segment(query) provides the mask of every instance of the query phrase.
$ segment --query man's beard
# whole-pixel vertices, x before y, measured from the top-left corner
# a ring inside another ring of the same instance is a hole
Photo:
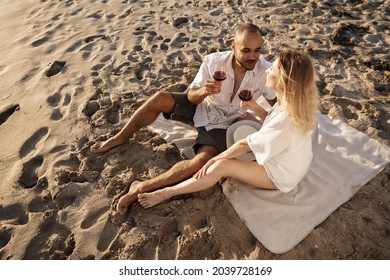
[[[254,69],[255,65],[256,67],[257,60],[251,60],[243,62],[236,59],[236,62],[241,66],[247,70],[249,71]]]

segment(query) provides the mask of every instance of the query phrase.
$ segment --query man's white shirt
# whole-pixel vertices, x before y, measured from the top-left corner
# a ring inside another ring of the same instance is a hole
[[[207,96],[202,103],[198,104],[196,110],[194,117],[194,123],[195,127],[205,126],[206,130],[215,129],[215,128],[226,129],[240,116],[240,100],[238,96],[238,92],[243,89],[251,88],[253,92],[253,98],[256,100],[262,96],[266,99],[271,100],[277,96],[274,91],[266,87],[266,70],[273,64],[262,58],[259,59],[254,69],[246,72],[240,86],[232,101],[231,99],[234,87],[234,74],[232,66],[233,51],[225,51],[211,54],[206,56],[195,78],[188,88],[196,89],[204,86],[207,80],[213,79],[213,73],[216,69],[216,65],[221,61],[225,61],[227,72],[227,78],[222,82],[221,93]]]

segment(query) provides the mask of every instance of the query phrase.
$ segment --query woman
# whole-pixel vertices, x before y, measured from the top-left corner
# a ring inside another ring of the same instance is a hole
[[[138,200],[143,207],[148,208],[176,195],[197,192],[211,187],[224,177],[232,177],[246,183],[260,188],[288,192],[292,190],[304,176],[309,168],[312,158],[311,133],[316,121],[319,99],[315,81],[315,72],[310,57],[297,51],[282,51],[267,72],[267,87],[277,90],[277,102],[269,113],[262,108],[253,100],[241,103],[242,105],[252,110],[264,120],[262,129],[235,143],[228,149],[210,160],[191,178],[176,185],[149,193],[138,194]],[[254,153],[256,160],[251,162],[238,160],[235,158],[250,151]]]

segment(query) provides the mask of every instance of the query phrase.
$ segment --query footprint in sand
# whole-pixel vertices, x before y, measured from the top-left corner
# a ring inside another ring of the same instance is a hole
[[[134,13],[132,9],[131,8],[127,10],[126,9],[125,13],[120,16],[119,15],[119,19],[123,19],[129,16],[129,15]]]
[[[182,51],[178,51],[170,54],[166,57],[166,62],[173,66],[174,67],[178,67],[182,64],[181,63],[186,61],[186,59],[185,55]]]
[[[135,71],[135,74],[138,80],[140,81],[147,77],[149,75],[150,77],[150,72],[152,65],[152,60],[149,56],[148,58],[146,58],[140,63],[140,67]]]
[[[350,24],[342,26],[341,27],[336,30],[335,30],[331,36],[331,41],[332,43],[337,45],[346,46],[355,45],[360,43],[364,34],[367,33],[368,28],[360,26],[358,26],[354,24]]]
[[[50,119],[54,121],[58,121],[62,119],[63,118],[63,114],[61,112],[59,108],[55,108],[53,111],[51,117],[50,115]]]
[[[75,183],[77,182],[69,182],[58,191],[54,196],[54,200],[56,204],[60,209],[64,209],[68,207],[68,206],[72,206],[76,207],[80,206],[80,202],[90,193],[91,189],[90,187],[86,186],[81,182]],[[85,179],[83,178],[78,178],[74,177],[76,178],[70,178],[80,181],[87,181],[82,179]]]
[[[46,127],[41,127],[43,128],[38,129],[31,137],[26,140],[20,149],[19,153],[19,157],[22,158],[24,157],[36,148],[37,144],[41,141],[45,139],[43,138],[48,135],[49,131],[50,130]]]
[[[8,243],[11,239],[12,233],[12,229],[4,226],[0,228],[0,250],[8,244]]]
[[[76,89],[73,94],[66,93],[63,98],[61,92],[68,87],[65,85],[61,87],[59,91],[52,95],[47,98],[47,102],[50,106],[55,107],[51,115],[50,119],[54,121],[58,121],[62,119],[64,116],[64,114],[67,115],[69,110],[68,108],[72,100],[72,96],[76,96],[83,92],[83,88],[76,88]],[[62,105],[61,103],[60,105],[61,101],[62,99]]]
[[[156,254],[158,255],[158,259],[175,259],[178,247],[178,237],[180,234],[178,228],[178,223],[175,217],[171,217],[166,220],[163,224],[161,224],[157,232],[158,243],[156,247]]]
[[[57,92],[51,96],[50,95],[47,99],[47,103],[53,107],[59,106],[58,105],[61,99],[61,96],[59,92]]]
[[[34,47],[37,47],[43,44],[48,41],[50,37],[46,36],[33,42],[30,44]]]
[[[93,226],[98,220],[102,215],[108,211],[110,207],[108,206],[104,206],[99,209],[95,209],[95,207],[92,212],[88,213],[84,218],[80,226],[83,229],[87,229]]]
[[[92,35],[94,36],[90,36],[84,39],[85,44],[86,43],[89,43],[93,41],[95,41],[99,39],[107,39],[107,36],[105,35]]]
[[[71,16],[75,16],[79,14],[84,8],[79,8],[75,10],[71,13],[70,14]]]
[[[209,233],[210,227],[206,227],[201,229],[197,230],[188,236],[180,236],[178,242],[177,257],[185,259],[191,256],[191,258],[196,259],[200,259],[204,254],[209,255],[213,252],[218,251],[218,243],[212,235],[211,237]],[[194,252],[193,248],[198,248],[197,244],[202,244],[196,252]],[[216,255],[211,257],[216,258]]]
[[[61,100],[61,94],[58,92],[55,93],[47,98],[47,102],[50,106],[55,107],[57,107],[59,104]],[[55,108],[52,113],[51,117],[49,118],[52,120],[60,120],[63,116],[59,108]]]
[[[66,49],[66,52],[73,52],[77,49],[83,45],[81,44],[83,44],[81,40],[78,41]]]
[[[22,204],[18,203],[14,204],[3,207],[0,208],[0,220],[3,225],[6,221],[9,224],[13,224],[22,225],[27,224],[29,220],[29,218]]]
[[[49,77],[51,77],[57,74],[62,70],[66,63],[66,61],[54,61],[47,72],[46,71],[46,76]]]
[[[90,98],[83,110],[83,113],[93,121],[95,126],[99,126],[107,123],[112,124],[116,124],[120,122],[120,109],[121,105],[119,100],[113,101],[109,92],[104,92],[100,89],[97,89],[96,93]]]
[[[64,116],[64,114],[62,113],[60,108],[55,108],[53,111],[51,116],[50,119],[54,121],[58,121],[62,119]],[[64,98],[63,104],[62,104],[61,108],[66,108],[69,104],[71,100],[71,96],[68,94],[66,94]]]
[[[35,213],[44,212],[50,209],[54,209],[57,207],[56,206],[53,202],[50,195],[48,196],[38,196],[31,201],[29,203],[27,208],[29,213]]]
[[[38,180],[38,176],[37,171],[38,173],[38,168],[42,165],[43,161],[43,157],[42,155],[38,155],[28,161],[24,163],[21,177],[19,178],[19,182],[26,188],[31,188],[35,186]]]
[[[57,21],[61,18],[63,14],[61,13],[60,13],[56,15],[51,18],[51,20],[56,21]]]
[[[100,19],[106,14],[101,10],[99,11],[98,11],[86,17],[90,18],[99,19]]]
[[[76,42],[69,47],[67,48],[66,52],[73,52],[75,51],[84,45],[95,41],[100,40],[98,39],[108,40],[108,37],[105,35],[94,35],[87,37],[84,39]],[[83,51],[92,49],[90,45],[86,45],[88,46],[84,46],[81,50]],[[86,54],[85,56],[87,56]]]
[[[17,104],[6,107],[3,111],[0,111],[0,125],[1,125],[8,120],[9,117],[15,112],[19,110],[20,110],[20,106]]]
[[[113,242],[112,247],[125,248],[123,252],[125,259],[156,259],[156,251],[157,241],[155,237],[148,236],[142,231],[137,228],[133,228],[131,232],[133,238],[125,243],[123,241]],[[130,248],[127,251],[126,248]],[[167,259],[169,258],[164,258]]]
[[[89,100],[83,110],[83,112],[86,116],[91,118],[100,108],[99,103],[95,100]]]
[[[376,58],[375,59],[369,60],[364,62],[365,65],[377,71],[390,71],[390,61],[380,60],[382,59]]]
[[[179,17],[175,19],[174,18],[173,25],[174,26],[178,28],[181,28],[182,27],[189,22],[188,17]]]
[[[363,109],[362,104],[356,101],[351,100],[351,99],[340,97],[336,97],[334,98],[328,98],[331,100],[336,104],[339,105],[342,110],[343,115],[348,119],[351,120],[353,119],[356,120],[358,119],[362,109]]]
[[[180,33],[176,34],[172,41],[171,45],[176,48],[182,48],[184,47],[186,43],[190,41],[190,39],[188,38],[186,33]]]
[[[128,66],[130,66],[130,62],[124,62],[115,69],[113,69],[113,74],[119,76],[123,74],[121,73],[129,73],[129,70],[127,69],[131,68]]]
[[[56,215],[51,213],[48,210],[42,218],[43,221],[39,224],[37,231],[40,233],[30,240],[26,247],[25,254],[23,259],[66,259],[73,253],[75,246],[75,242],[74,237],[71,231],[65,226],[57,223],[56,219]]]
[[[100,61],[100,62],[105,63],[112,59],[112,55],[107,55],[103,57]]]
[[[65,94],[62,106],[68,106],[70,104],[71,100],[71,96],[67,93],[68,94]]]
[[[100,237],[97,244],[97,249],[102,252],[104,252],[110,245],[116,236],[118,232],[118,227],[111,222],[110,219],[111,218],[107,218],[103,229]]]

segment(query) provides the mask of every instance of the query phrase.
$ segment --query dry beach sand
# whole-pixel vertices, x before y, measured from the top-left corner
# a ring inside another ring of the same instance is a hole
[[[390,170],[389,166],[367,184],[350,200],[339,208],[292,250],[283,254],[274,254],[263,247],[242,223],[218,186],[204,192],[177,197],[147,211],[137,203],[133,204],[125,216],[118,216],[114,210],[118,199],[134,180],[146,180],[166,170],[185,156],[178,149],[147,129],[143,129],[123,145],[103,154],[91,154],[88,149],[98,139],[105,139],[120,129],[139,106],[158,89],[183,90],[191,82],[204,56],[210,52],[229,49],[233,31],[242,22],[251,21],[261,26],[265,41],[263,56],[271,61],[276,53],[286,46],[308,51],[316,61],[323,113],[342,120],[385,145],[390,146],[389,96],[390,88],[389,46],[390,42],[389,27],[390,7],[388,1],[354,0],[321,1],[305,0],[283,0],[265,1],[229,0],[215,1],[193,0],[160,1],[144,0],[93,0],[41,1],[3,0],[0,7],[0,259],[300,259],[390,259]]]

